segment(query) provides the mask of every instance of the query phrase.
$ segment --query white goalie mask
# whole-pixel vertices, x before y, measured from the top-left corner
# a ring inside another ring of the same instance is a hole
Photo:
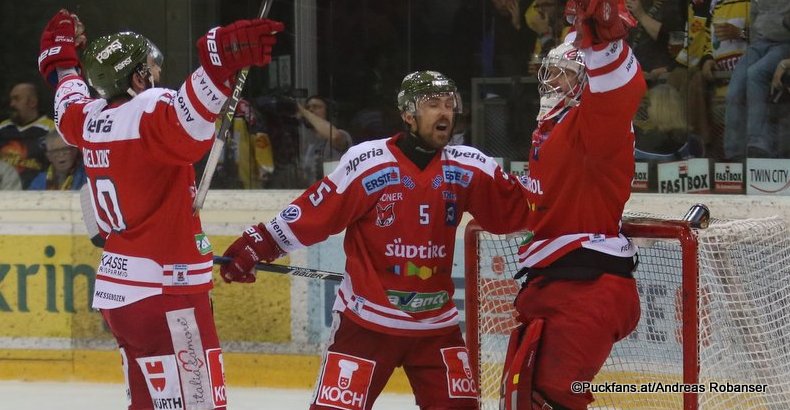
[[[537,118],[539,122],[555,117],[565,109],[579,104],[581,95],[587,82],[587,75],[582,52],[573,47],[569,41],[554,48],[543,58],[541,67],[538,71],[540,102],[540,108]]]

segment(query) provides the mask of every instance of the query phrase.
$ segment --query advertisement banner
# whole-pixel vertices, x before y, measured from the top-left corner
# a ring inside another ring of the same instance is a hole
[[[714,189],[716,193],[743,193],[744,189],[744,185],[743,164],[739,163],[714,163]]]
[[[9,348],[39,348],[70,349],[74,340],[101,340],[112,342],[112,337],[98,312],[91,309],[96,267],[102,251],[93,246],[85,235],[0,235],[0,297],[0,338],[7,338],[17,345],[3,346]],[[255,284],[224,284],[215,267],[215,287],[212,293],[215,318],[220,338],[223,342],[261,342],[282,343],[291,341],[290,276],[259,271]],[[215,250],[224,251],[235,237],[209,235]]]
[[[790,195],[790,160],[784,159],[756,159],[748,158],[746,166],[747,185],[746,194],[777,195]]]
[[[709,159],[701,158],[696,158],[682,161],[670,162],[658,164],[658,193],[707,193],[711,192],[710,171]]]
[[[529,163],[526,161],[510,161],[510,174],[517,176],[525,176],[529,174]]]
[[[632,192],[648,192],[649,188],[649,163],[643,162],[635,162],[635,171],[634,178],[632,182]]]

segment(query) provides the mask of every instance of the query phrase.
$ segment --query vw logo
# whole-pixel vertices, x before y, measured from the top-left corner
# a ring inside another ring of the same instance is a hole
[[[280,216],[284,221],[289,223],[297,221],[301,215],[301,209],[296,205],[290,205],[280,212]]]

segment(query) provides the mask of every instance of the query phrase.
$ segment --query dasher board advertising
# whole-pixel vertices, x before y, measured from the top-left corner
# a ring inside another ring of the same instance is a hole
[[[714,189],[716,193],[743,193],[744,189],[744,182],[743,163],[714,163]]]
[[[662,163],[658,164],[658,193],[707,193],[711,192],[711,184],[709,160],[704,158],[697,158],[688,160]]]
[[[746,171],[747,185],[746,194],[769,195],[790,195],[790,160],[786,159],[753,159],[749,158],[747,161]]]

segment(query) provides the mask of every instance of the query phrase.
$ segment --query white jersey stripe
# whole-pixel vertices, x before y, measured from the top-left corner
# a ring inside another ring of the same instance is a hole
[[[213,122],[208,121],[201,116],[189,98],[186,88],[186,83],[183,83],[181,89],[176,93],[174,104],[177,117],[182,126],[193,139],[200,141],[204,141],[210,139],[214,136],[215,127]]]
[[[341,285],[332,310],[343,311],[347,309],[363,320],[383,327],[402,330],[426,331],[440,329],[459,324],[459,313],[455,305],[442,314],[424,319],[416,319],[407,313],[400,310],[379,305],[360,297],[356,296],[350,288],[347,278]]]
[[[202,66],[201,66],[192,73],[185,84],[189,81],[195,94],[200,103],[204,107],[210,112],[214,114],[219,114],[224,104],[228,97],[220,91],[206,74]]]
[[[579,234],[571,234],[549,239],[536,241],[528,247],[519,249],[519,267],[544,267],[571,251],[582,247],[615,256],[624,257],[630,257],[636,254],[637,248],[628,238],[621,234],[617,236],[607,236],[599,234],[583,233]]]
[[[623,86],[633,79],[635,75],[639,72],[639,65],[631,49],[627,48],[628,55],[620,66],[609,72],[597,76],[589,75],[589,81],[590,91],[594,93],[600,93],[614,90]]]

